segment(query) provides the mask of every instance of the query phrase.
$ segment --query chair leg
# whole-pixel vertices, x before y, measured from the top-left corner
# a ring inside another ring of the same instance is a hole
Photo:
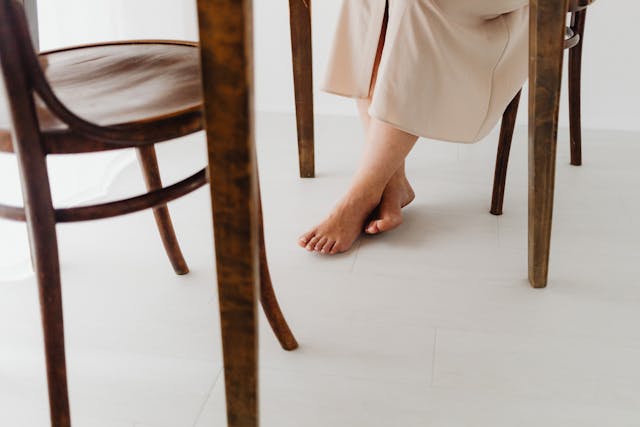
[[[314,118],[313,95],[312,50],[311,25],[311,0],[289,0],[290,12],[290,23],[295,95],[300,178],[314,177],[315,173],[314,148]]]
[[[521,92],[519,91],[508,106],[503,115],[499,140],[494,177],[493,192],[490,212],[494,215],[502,215],[503,211],[503,205],[509,156],[518,110]]]
[[[584,9],[572,14],[571,22],[571,26],[574,32],[579,35],[580,39],[578,44],[569,51],[569,101],[570,123],[570,140],[571,164],[578,166],[582,164],[581,123],[581,80],[582,50],[584,37],[586,14],[587,10]]]
[[[165,204],[152,209],[155,219],[165,250],[176,274],[181,275],[187,274],[189,270],[180,248],[172,223],[167,205]],[[146,186],[149,191],[156,190],[162,188],[162,184],[155,149],[153,145],[137,147],[138,158],[144,177]]]
[[[288,325],[280,307],[272,286],[272,283],[267,260],[266,253],[263,224],[262,205],[259,201],[258,225],[260,260],[260,301],[264,312],[272,329],[283,349],[290,351],[298,348],[298,344]]]
[[[47,375],[48,381],[51,423],[53,427],[67,427],[71,426],[66,372],[63,313],[59,265],[55,227],[51,228],[46,233],[41,226],[39,231],[32,235],[32,241],[38,281],[42,321],[44,335]]]
[[[529,121],[529,229],[528,233],[529,251],[529,281],[534,288],[543,288],[547,286],[553,212],[556,160],[557,133],[563,58],[563,43],[565,31],[565,11],[568,7],[568,0],[538,0],[531,2],[530,13]]]
[[[49,396],[50,414],[52,427],[67,427],[71,426],[66,371],[63,314],[59,261],[55,223],[55,213],[53,208],[44,155],[38,158],[30,158],[27,165],[21,164],[24,198],[26,202],[26,218],[30,240],[31,256],[37,279],[45,348],[45,354]]]

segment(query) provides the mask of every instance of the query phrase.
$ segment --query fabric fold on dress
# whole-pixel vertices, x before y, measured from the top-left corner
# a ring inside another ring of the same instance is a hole
[[[438,140],[469,143],[478,141],[488,134],[498,122],[505,108],[525,82],[528,72],[528,0],[344,0],[338,24],[323,90],[331,93],[354,98],[368,98],[375,57],[383,26],[386,8],[388,14],[384,45],[369,112],[371,116],[412,134]]]

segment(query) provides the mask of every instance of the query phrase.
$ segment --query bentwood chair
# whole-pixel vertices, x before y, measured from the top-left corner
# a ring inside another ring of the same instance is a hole
[[[578,166],[582,164],[581,112],[581,75],[582,53],[587,7],[596,0],[569,0],[569,11],[571,15],[570,26],[566,30],[565,49],[569,49],[569,96],[571,164]],[[515,127],[521,93],[519,91],[505,110],[502,120],[496,162],[491,207],[490,213],[500,216],[503,212],[503,205],[507,170],[511,144]]]
[[[56,232],[56,223],[100,219],[152,208],[168,255],[177,274],[186,274],[188,270],[172,227],[166,203],[189,193],[208,183],[205,168],[178,183],[164,187],[160,179],[154,144],[200,131],[203,127],[199,50],[195,44],[175,41],[136,41],[96,44],[57,50],[36,55],[30,40],[23,8],[17,0],[0,0],[0,58],[1,72],[9,108],[9,117],[0,117],[0,123],[11,123],[7,129],[0,129],[0,152],[15,152],[18,161],[24,199],[24,208],[0,205],[0,217],[27,222],[32,256],[38,284],[44,339],[51,419],[53,427],[71,426],[67,387],[61,285]],[[53,207],[46,163],[47,155],[96,152],[117,149],[136,149],[149,192],[129,199],[88,206],[60,209]],[[298,346],[281,312],[272,287],[266,260],[260,212],[261,302],[266,315],[283,348],[291,350]]]

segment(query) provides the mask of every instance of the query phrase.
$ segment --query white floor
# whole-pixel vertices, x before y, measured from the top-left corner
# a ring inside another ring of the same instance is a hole
[[[302,348],[292,353],[282,351],[261,317],[261,425],[269,427],[387,427],[640,426],[640,270],[640,198],[636,196],[640,182],[640,134],[594,131],[585,132],[583,168],[568,166],[567,134],[561,130],[550,284],[546,290],[532,290],[526,282],[526,129],[519,129],[513,147],[504,216],[497,218],[488,214],[496,137],[472,146],[420,141],[407,167],[418,197],[406,211],[406,224],[388,235],[360,240],[351,252],[332,258],[311,255],[295,247],[296,236],[324,215],[346,186],[360,150],[362,136],[355,119],[319,117],[317,133],[317,179],[298,179],[293,117],[285,115],[261,115],[258,136],[268,249],[276,292]],[[111,220],[59,226],[69,377],[74,427],[210,427],[226,425],[208,196],[204,189],[171,205],[173,217],[192,274],[180,278],[173,275],[162,249],[149,211]],[[33,277],[25,280],[0,282],[0,426],[48,426],[46,390],[36,285]],[[169,181],[204,163],[202,136],[195,136],[190,143],[161,146],[160,159]],[[110,197],[134,193],[142,188],[138,169],[132,164],[113,182]],[[10,251],[12,244],[4,240],[1,250]]]

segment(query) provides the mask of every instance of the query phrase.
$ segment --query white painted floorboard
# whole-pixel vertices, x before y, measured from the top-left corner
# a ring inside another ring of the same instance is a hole
[[[569,166],[567,134],[560,130],[550,284],[546,290],[531,290],[526,281],[527,166],[525,129],[516,130],[503,217],[488,214],[497,136],[472,146],[421,140],[408,162],[408,173],[417,193],[416,201],[406,209],[406,224],[385,236],[362,238],[349,253],[330,258],[309,254],[295,246],[297,236],[323,217],[348,184],[362,146],[362,134],[354,118],[323,117],[317,118],[317,179],[298,179],[294,121],[291,115],[268,114],[258,116],[258,146],[269,259],[276,291],[301,348],[291,354],[281,350],[261,316],[261,409],[263,427],[439,427],[640,426],[640,201],[637,192],[640,182],[640,134],[611,131],[585,131],[583,167]],[[68,362],[73,422],[78,427],[224,427],[224,398],[208,192],[205,188],[171,205],[172,216],[192,274],[175,277],[165,256],[150,211],[96,222],[59,226]],[[0,426],[43,427],[48,425],[44,361],[36,285],[32,277],[18,281],[0,281]],[[195,135],[184,143],[159,146],[159,157],[166,182],[173,181],[204,164],[203,135]],[[109,199],[143,190],[138,167],[132,163],[111,185]],[[25,243],[1,239],[0,256]]]

